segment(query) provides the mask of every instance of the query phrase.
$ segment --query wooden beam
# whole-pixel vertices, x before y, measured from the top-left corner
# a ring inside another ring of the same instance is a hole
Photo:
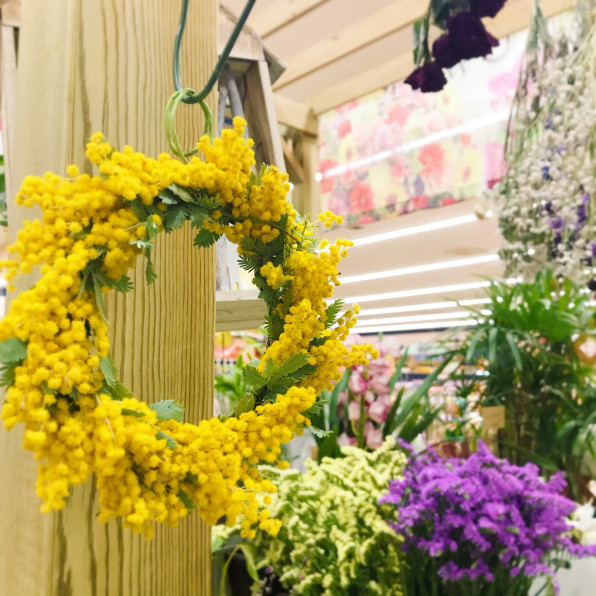
[[[304,15],[329,1],[330,0],[278,0],[262,10],[256,12],[249,18],[249,23],[262,38],[264,38],[274,33],[283,27],[287,26]]]
[[[315,114],[320,114],[376,90],[402,80],[410,73],[413,67],[412,51],[408,51],[380,64],[374,66],[358,75],[349,78],[315,95],[309,102]],[[532,9],[530,2],[507,3],[502,12],[493,20],[487,20],[487,26],[491,33],[499,38],[503,38],[528,27],[531,19]],[[574,0],[543,0],[542,4],[545,15],[550,17],[570,9],[574,6]],[[434,36],[438,35],[435,30]]]
[[[276,93],[274,96],[275,109],[278,122],[306,134],[313,136],[318,136],[318,120],[313,111],[308,105],[296,101]]]
[[[411,0],[399,0],[386,7],[362,19],[355,24],[345,29],[335,36],[323,40],[300,53],[288,59],[288,67],[275,85],[274,90],[280,89],[305,76],[357,51],[410,25],[423,16],[427,9],[425,3],[417,2],[415,7]]]
[[[14,27],[19,27],[21,19],[21,0],[8,0],[3,2],[1,6],[1,10],[2,24],[7,25]]]
[[[256,33],[251,28],[244,26],[230,54],[230,58],[250,61],[265,60],[263,46]],[[218,17],[219,39],[219,54],[230,38],[237,21],[237,18],[229,8],[220,3]]]
[[[302,165],[294,153],[290,145],[286,139],[282,137],[281,139],[284,156],[286,160],[294,171],[296,175],[301,181],[305,183],[306,177],[304,169]]]
[[[317,138],[302,135],[298,140],[294,148],[297,156],[303,166],[305,174],[305,182],[295,187],[299,192],[301,201],[300,208],[301,212],[305,215],[309,213],[313,222],[322,210],[322,206],[320,184],[316,179],[316,175],[319,169],[319,146]]]
[[[257,329],[262,326],[265,321],[266,313],[266,307],[263,301],[259,299],[257,290],[242,290],[238,291],[220,291],[216,292],[216,314],[215,329],[217,332],[224,331],[239,331]]]
[[[276,115],[269,72],[266,61],[260,60],[252,63],[245,76],[245,95],[243,99],[243,106],[250,134],[255,141],[254,151],[257,163],[264,163],[277,166],[281,171],[285,171],[285,165],[281,143],[281,136]]]
[[[7,196],[13,196],[14,191],[13,166],[12,154],[14,147],[16,108],[17,98],[16,94],[17,88],[17,70],[16,37],[18,31],[12,26],[0,25],[0,73],[2,101],[1,111],[2,117],[2,136],[4,156],[4,165],[6,189]]]
[[[84,158],[85,140],[98,129],[117,147],[129,144],[153,157],[168,149],[162,124],[164,106],[173,89],[171,74],[172,36],[179,21],[179,4],[170,0],[52,0],[27,0],[23,5],[19,53],[14,161],[15,180],[50,170],[63,173],[67,164],[75,163],[91,174],[91,166]],[[211,594],[211,544],[209,527],[195,514],[185,517],[178,528],[157,527],[152,542],[123,528],[121,522],[98,523],[97,489],[93,481],[74,489],[63,511],[43,515],[35,489],[38,462],[21,448],[22,433],[0,431],[0,466],[3,476],[0,510],[0,595],[68,596],[115,595],[140,596],[206,596]],[[214,251],[192,247],[193,232],[188,225],[182,231],[158,237],[153,258],[159,278],[151,287],[144,283],[144,262],[140,257],[134,272],[135,291],[108,297],[111,350],[123,380],[138,398],[150,402],[170,397],[186,405],[185,419],[195,424],[213,413],[215,272]],[[217,0],[199,0],[191,4],[180,64],[184,82],[198,90],[205,82],[217,59]],[[201,110],[191,108],[179,110],[178,129],[183,147],[191,147],[202,134]],[[33,210],[17,207],[12,196],[7,197],[13,242],[23,220],[37,216]],[[213,109],[215,94],[207,98]]]

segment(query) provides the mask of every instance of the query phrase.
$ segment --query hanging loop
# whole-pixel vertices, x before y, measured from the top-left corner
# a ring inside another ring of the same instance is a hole
[[[180,103],[187,97],[191,97],[195,92],[191,89],[182,89],[174,93],[167,102],[164,112],[164,127],[167,141],[173,154],[179,157],[183,162],[188,163],[188,157],[193,155],[198,152],[196,148],[188,152],[184,152],[179,141],[176,130],[176,113]],[[204,114],[205,120],[205,129],[204,134],[208,135],[213,142],[214,134],[214,126],[212,114],[206,102],[201,99],[200,104]]]
[[[232,49],[241,32],[256,1],[257,0],[248,0],[235,26],[233,31],[220,56],[217,63],[204,88],[198,94],[191,90],[191,93],[185,93],[181,100],[185,103],[191,104],[203,102],[213,88],[219,77],[228,59]],[[175,88],[177,92],[183,90],[180,79],[180,60],[181,44],[186,24],[189,0],[182,0],[182,5],[180,19],[175,39],[173,59],[173,72]]]

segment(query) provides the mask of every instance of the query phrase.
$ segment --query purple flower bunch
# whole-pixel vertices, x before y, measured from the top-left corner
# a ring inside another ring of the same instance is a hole
[[[503,7],[506,0],[471,0],[462,8],[462,2],[455,3],[450,0],[440,0],[433,2],[425,20],[418,24],[418,30],[423,32],[419,39],[415,56],[419,65],[404,81],[414,89],[419,89],[423,92],[435,92],[441,90],[447,82],[443,69],[452,67],[464,60],[489,55],[494,47],[499,45],[498,40],[487,31],[481,20],[484,17],[494,17]],[[432,15],[436,24],[445,31],[432,45],[432,61],[428,43],[428,31]]]
[[[596,547],[584,547],[574,542],[569,534],[572,528],[567,518],[578,506],[560,494],[566,484],[561,474],[556,474],[547,482],[540,479],[538,466],[531,464],[520,467],[496,458],[481,441],[478,452],[466,460],[442,460],[431,450],[419,456],[412,455],[401,479],[392,481],[388,493],[379,501],[397,506],[397,521],[388,521],[396,532],[404,537],[404,554],[410,567],[412,593],[422,596],[428,593],[443,595],[460,594],[464,583],[467,594],[481,596],[488,594],[526,594],[535,577],[543,575],[553,576],[558,564],[571,557],[596,556]]]

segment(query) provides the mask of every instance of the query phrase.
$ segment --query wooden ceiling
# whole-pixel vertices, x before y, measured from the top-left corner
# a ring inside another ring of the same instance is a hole
[[[356,98],[405,78],[412,68],[412,23],[423,16],[428,4],[425,0],[300,0],[258,0],[247,23],[261,36],[269,49],[289,67],[273,87],[280,101],[291,100],[319,114]],[[490,31],[498,37],[504,37],[527,27],[530,21],[533,0],[508,0],[505,7],[496,19],[487,22]],[[541,0],[547,17],[574,7],[575,0]],[[232,11],[239,13],[245,4],[245,0],[222,0]]]

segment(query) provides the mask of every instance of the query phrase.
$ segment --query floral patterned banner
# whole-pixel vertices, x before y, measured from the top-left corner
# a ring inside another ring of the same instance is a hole
[[[464,199],[478,197],[483,190],[498,181],[501,173],[504,136],[526,38],[526,32],[504,39],[491,57],[463,63],[452,69],[449,83],[444,91],[436,94],[422,94],[399,82],[320,116],[320,181],[324,207],[345,217],[349,225],[360,225],[422,209],[448,205]]]

